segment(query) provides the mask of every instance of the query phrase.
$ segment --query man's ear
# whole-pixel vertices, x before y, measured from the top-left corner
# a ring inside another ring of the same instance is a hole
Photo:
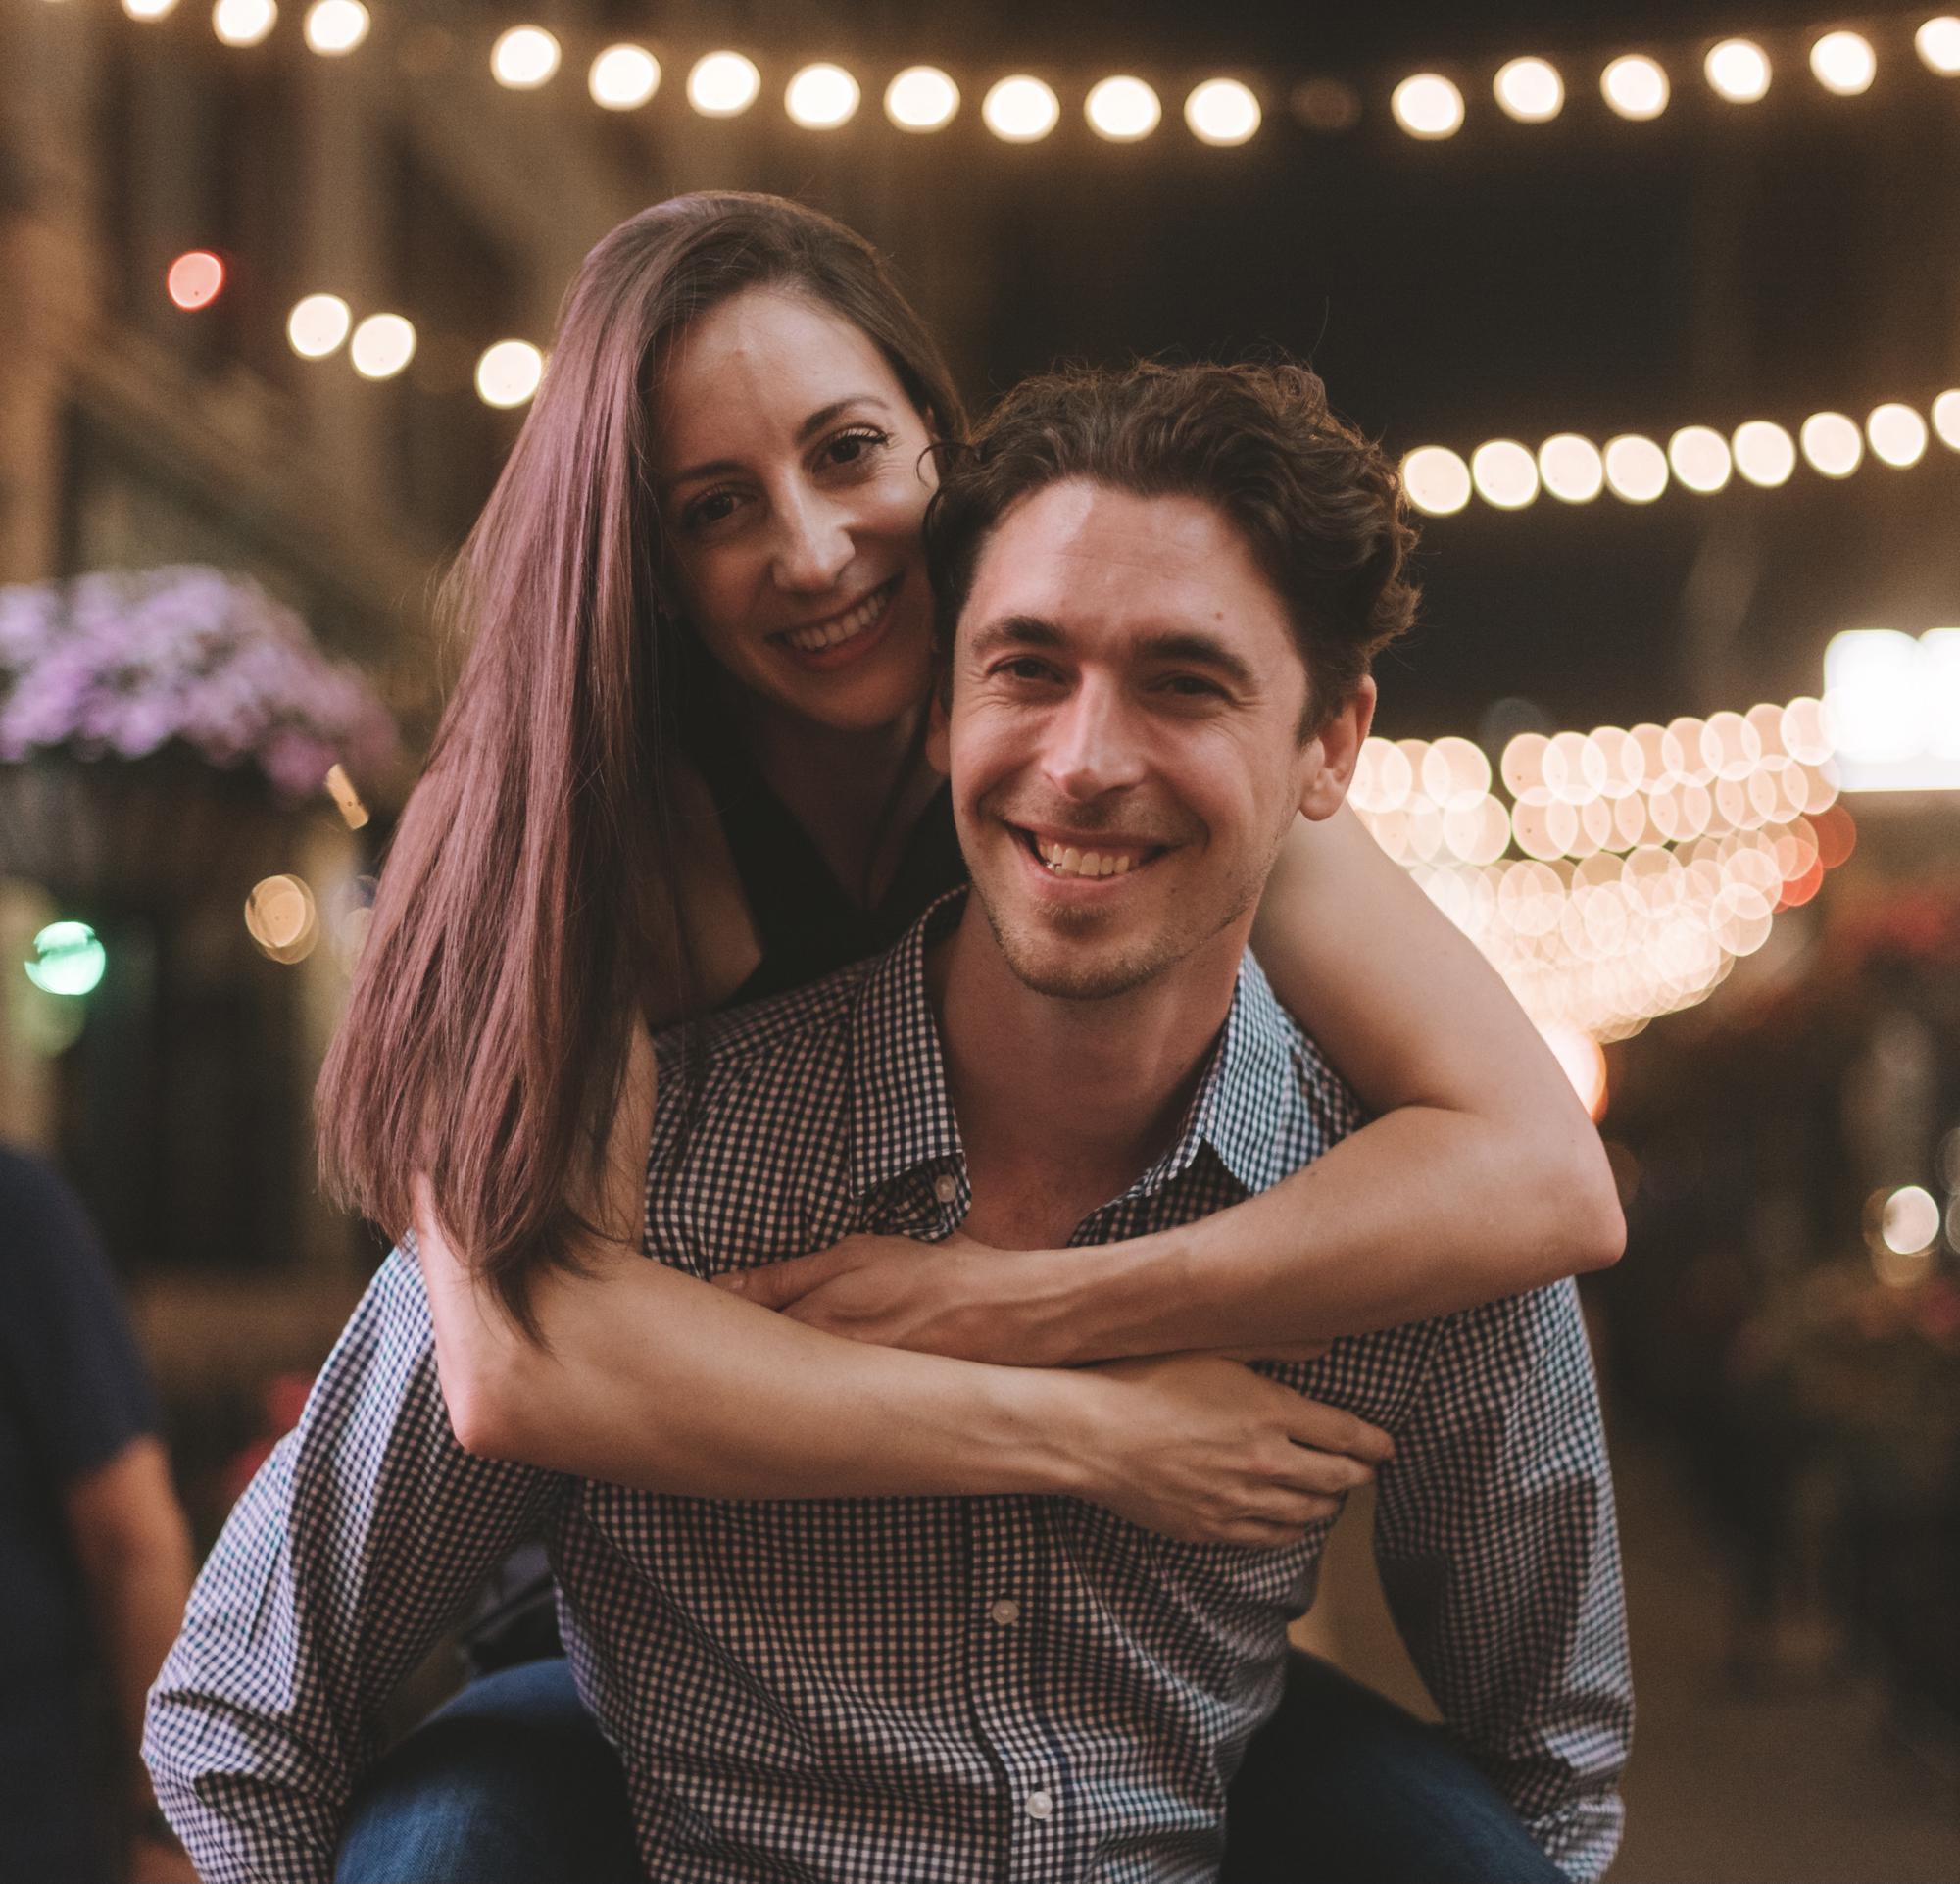
[[[928,764],[943,776],[950,776],[950,720],[941,684],[936,680],[930,692],[928,707],[928,719],[924,750]]]
[[[1359,752],[1369,733],[1377,701],[1377,686],[1372,677],[1364,676],[1334,716],[1308,743],[1302,754],[1300,814],[1317,821],[1331,816],[1345,801],[1358,759]]]

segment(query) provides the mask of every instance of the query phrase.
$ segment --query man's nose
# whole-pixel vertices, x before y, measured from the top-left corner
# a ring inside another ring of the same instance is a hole
[[[771,574],[777,585],[785,591],[813,595],[826,593],[835,587],[854,556],[854,544],[841,510],[813,491],[792,491],[777,500]]]
[[[1146,766],[1146,742],[1133,711],[1116,685],[1093,677],[1083,680],[1056,709],[1045,729],[1042,758],[1044,774],[1060,794],[1081,803],[1140,783]]]

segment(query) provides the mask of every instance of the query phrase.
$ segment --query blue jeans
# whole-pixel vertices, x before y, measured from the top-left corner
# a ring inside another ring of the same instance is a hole
[[[620,1764],[578,1700],[566,1661],[556,1659],[517,1665],[480,1679],[411,1734],[367,1775],[353,1802],[335,1870],[336,1884],[642,1884]],[[1230,1794],[1227,1884],[1564,1884],[1494,1787],[1444,1735],[1316,1660],[1294,1655],[1281,1710],[1256,1737]]]

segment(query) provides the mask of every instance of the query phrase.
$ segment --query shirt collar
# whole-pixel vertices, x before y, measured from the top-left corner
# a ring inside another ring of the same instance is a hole
[[[950,1097],[939,1031],[924,977],[926,951],[949,935],[961,917],[967,891],[960,887],[938,899],[866,977],[853,1022],[851,1189],[862,1198],[922,1165],[962,1162],[963,1151]],[[1230,1010],[1174,1143],[1125,1195],[1152,1194],[1185,1172],[1207,1144],[1246,1194],[1270,1188],[1292,1169],[1278,1127],[1286,1106],[1303,1103],[1294,1054],[1299,1036],[1250,952],[1242,962]]]

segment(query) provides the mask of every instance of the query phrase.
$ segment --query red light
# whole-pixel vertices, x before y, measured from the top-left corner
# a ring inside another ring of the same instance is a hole
[[[180,255],[172,265],[167,277],[168,293],[176,306],[187,311],[198,310],[210,304],[221,290],[225,277],[224,266],[218,256],[208,251],[194,250]]]

